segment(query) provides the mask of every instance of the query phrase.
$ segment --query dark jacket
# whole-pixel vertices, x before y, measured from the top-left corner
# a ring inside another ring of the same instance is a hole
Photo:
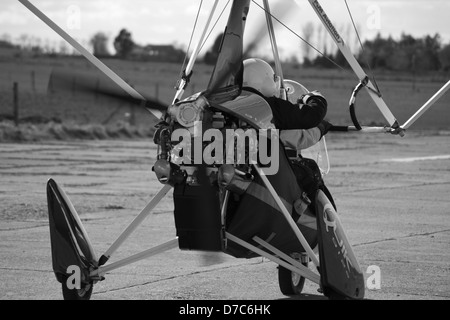
[[[282,130],[305,129],[313,128],[318,126],[324,118],[327,112],[327,102],[322,98],[312,96],[307,102],[307,104],[295,104],[277,97],[265,97],[258,91],[252,88],[244,87],[243,89],[257,94],[263,97],[269,104],[272,110],[273,116],[273,121],[276,128]]]

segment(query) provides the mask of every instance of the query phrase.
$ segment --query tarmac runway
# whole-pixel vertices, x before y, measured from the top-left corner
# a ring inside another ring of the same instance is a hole
[[[379,300],[425,300],[450,299],[450,136],[448,132],[409,132],[404,138],[384,134],[366,135],[329,133],[327,140],[331,169],[324,179],[335,199],[340,217],[368,283],[364,298]],[[117,237],[161,187],[151,169],[156,157],[156,150],[151,141],[63,141],[33,143],[0,143],[0,281],[1,285],[0,300],[62,300],[61,286],[56,280],[52,270],[46,194],[46,183],[51,177],[65,190],[78,212],[89,235],[98,256],[104,253]],[[183,251],[176,248],[162,254],[113,271],[94,286],[92,300],[195,300],[267,300],[288,299],[279,291],[276,264],[264,258],[238,259],[222,254]],[[148,218],[111,258],[111,262],[175,238],[172,197],[170,192]],[[304,300],[327,299],[317,291],[319,286],[307,280],[303,294],[291,299]],[[369,283],[375,269],[380,270],[379,287]]]

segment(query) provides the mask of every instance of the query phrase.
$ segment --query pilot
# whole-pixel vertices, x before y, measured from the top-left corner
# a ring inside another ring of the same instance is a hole
[[[303,95],[298,99],[298,103],[294,104],[289,101],[278,97],[280,94],[280,78],[276,76],[271,66],[263,60],[255,58],[243,60],[244,69],[243,72],[243,85],[241,89],[255,93],[263,97],[271,107],[273,115],[273,121],[276,128],[280,130],[280,138],[287,151],[287,155],[291,159],[292,167],[297,178],[298,183],[302,186],[308,195],[310,201],[314,202],[316,191],[320,188],[325,192],[334,205],[331,195],[325,185],[318,167],[315,161],[301,157],[301,150],[309,147],[317,143],[328,132],[332,125],[324,119],[327,112],[327,102],[323,95],[317,91],[313,91]]]
[[[313,91],[299,97],[299,104],[294,104],[289,101],[278,97],[280,93],[280,78],[276,76],[271,66],[263,60],[254,58],[244,60],[243,84],[242,89],[256,93],[265,98],[272,110],[274,124],[276,128],[281,130],[304,129],[309,129],[317,127],[321,130],[321,134],[319,138],[326,134],[330,127],[330,124],[324,120],[327,110],[327,102],[324,96],[318,91]]]

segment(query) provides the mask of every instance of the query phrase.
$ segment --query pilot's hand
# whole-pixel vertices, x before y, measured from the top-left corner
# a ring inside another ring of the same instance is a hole
[[[323,94],[316,90],[313,91],[305,94],[300,97],[300,102],[304,104],[307,104],[313,100],[320,100],[320,103],[325,104],[323,105],[327,106],[327,102],[326,99]]]
[[[325,120],[322,120],[320,124],[317,126],[319,129],[321,133],[321,138],[328,133],[332,126],[332,124]]]

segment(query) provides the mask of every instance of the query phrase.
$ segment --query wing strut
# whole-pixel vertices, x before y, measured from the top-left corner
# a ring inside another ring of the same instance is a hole
[[[437,91],[435,95],[434,95],[416,112],[410,119],[406,121],[404,125],[400,126],[402,127],[400,128],[407,129],[425,112],[443,95],[450,89],[450,79],[441,89]]]
[[[206,35],[206,33],[211,21],[219,0],[215,0],[215,1],[209,15],[208,19],[201,36],[195,48],[191,57],[190,58],[185,71],[184,72],[187,77],[190,77],[194,64],[197,58],[202,46],[204,40]],[[180,100],[183,94],[188,81],[184,76],[180,81],[179,85],[178,85],[176,94],[174,98],[173,103],[175,103]]]
[[[368,78],[366,74],[352,53],[350,49],[341,37],[338,32],[317,0],[308,0],[314,10],[342,53],[357,76],[366,89],[369,94],[385,118],[393,129],[399,128],[398,122],[384,101],[379,92],[373,84]]]

